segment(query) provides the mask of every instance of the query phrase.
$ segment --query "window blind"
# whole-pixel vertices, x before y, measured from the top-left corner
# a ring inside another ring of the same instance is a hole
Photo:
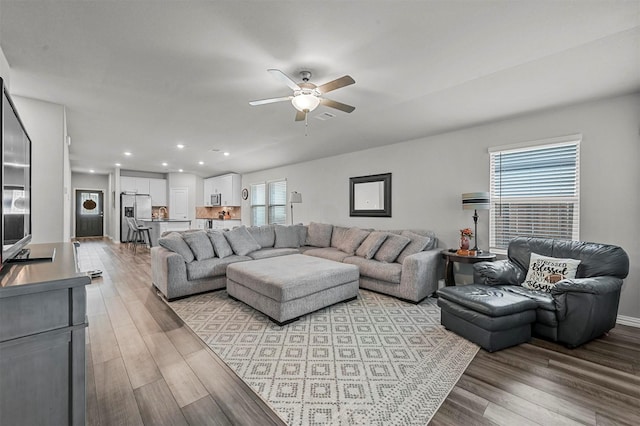
[[[268,224],[285,224],[286,220],[287,184],[286,180],[278,180],[265,183],[259,183],[250,185],[251,191],[251,225],[258,226]]]
[[[500,253],[505,253],[509,243],[515,236],[529,236],[579,240],[579,138],[568,142],[512,149],[496,149],[490,151],[490,187],[491,195],[490,232],[490,250]]]

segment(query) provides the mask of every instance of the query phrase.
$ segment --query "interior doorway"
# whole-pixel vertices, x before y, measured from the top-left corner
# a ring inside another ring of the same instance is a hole
[[[102,190],[76,190],[75,195],[76,202],[75,205],[75,221],[76,225],[75,234],[75,238],[88,237],[102,237],[104,234],[104,226],[103,222],[104,212],[104,195]]]

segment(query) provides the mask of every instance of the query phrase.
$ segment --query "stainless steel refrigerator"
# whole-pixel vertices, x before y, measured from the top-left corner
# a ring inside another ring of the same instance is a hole
[[[131,217],[135,218],[137,221],[146,220],[152,220],[152,207],[151,196],[146,194],[132,194],[122,193],[120,202],[121,208],[121,233],[120,238],[121,242],[125,242],[129,230],[126,218]]]

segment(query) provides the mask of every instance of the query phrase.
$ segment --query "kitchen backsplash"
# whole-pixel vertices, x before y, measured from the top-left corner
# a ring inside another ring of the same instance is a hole
[[[222,207],[196,207],[196,219],[219,219],[221,213],[224,211],[224,219],[241,219],[241,207],[224,206]]]
[[[169,213],[167,208],[163,206],[153,206],[152,209],[152,218],[167,218],[169,217]]]

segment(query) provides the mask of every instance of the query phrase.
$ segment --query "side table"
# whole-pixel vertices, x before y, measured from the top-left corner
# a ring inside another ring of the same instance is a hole
[[[442,249],[441,254],[446,261],[445,286],[455,286],[455,282],[453,268],[453,262],[472,264],[485,261],[492,261],[496,259],[496,254],[490,253],[481,253],[474,256],[468,256],[458,255],[457,253]]]

